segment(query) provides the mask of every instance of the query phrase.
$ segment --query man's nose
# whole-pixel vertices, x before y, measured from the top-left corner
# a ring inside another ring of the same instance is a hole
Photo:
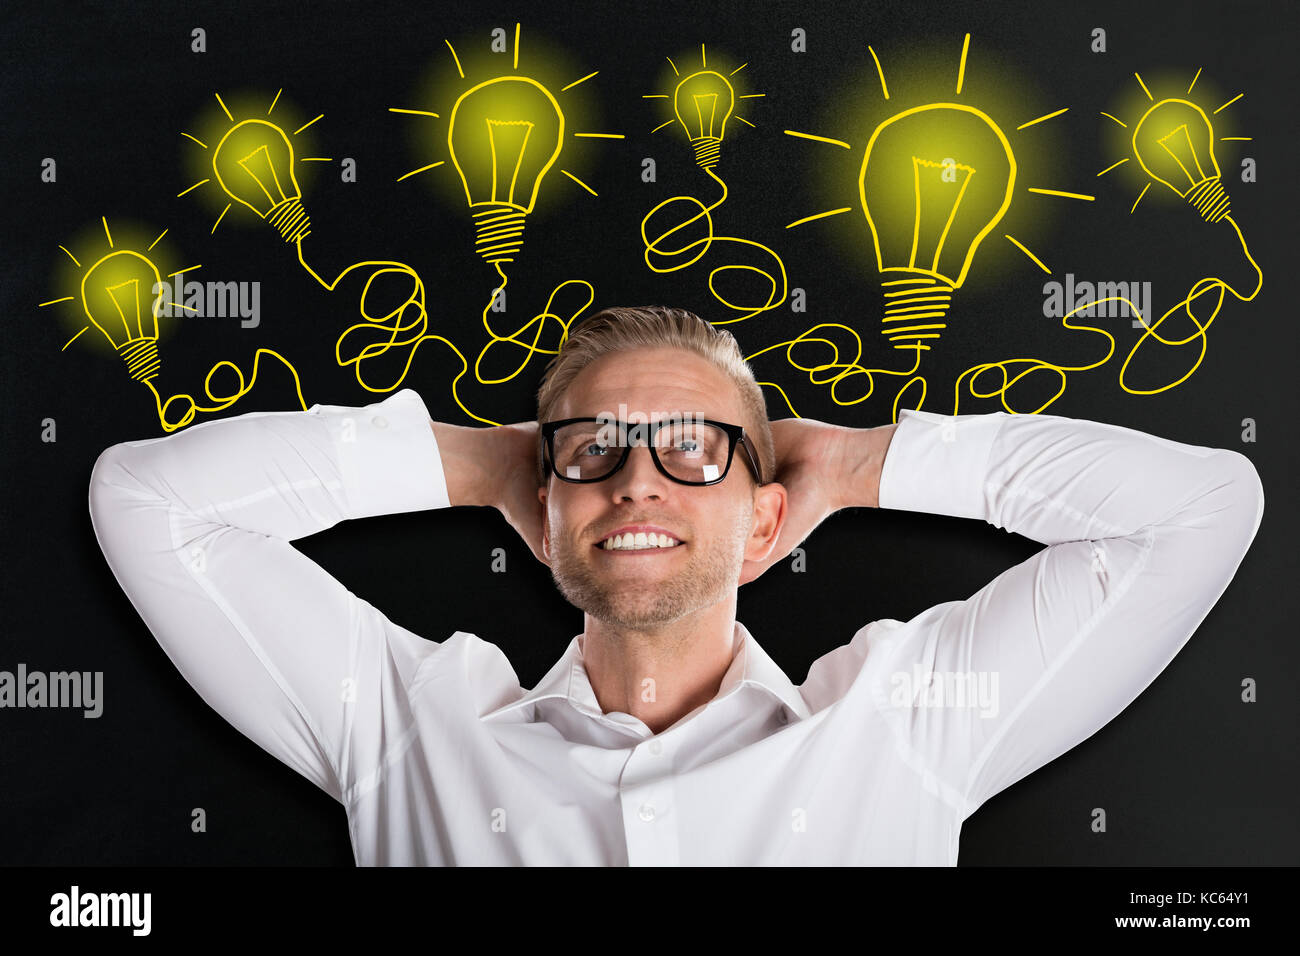
[[[649,447],[644,444],[634,444],[628,450],[628,459],[623,466],[610,480],[616,486],[611,490],[615,499],[661,496],[668,479],[659,471],[654,462]]]

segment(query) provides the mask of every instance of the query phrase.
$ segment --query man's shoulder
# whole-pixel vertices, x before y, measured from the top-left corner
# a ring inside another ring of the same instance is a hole
[[[475,696],[499,694],[504,686],[509,692],[517,692],[519,685],[514,669],[501,647],[469,631],[457,630],[441,640],[430,639],[379,615],[382,621],[383,642],[387,653],[410,697],[431,681],[436,680],[449,687],[459,685],[469,688]]]
[[[835,648],[818,658],[810,665],[806,679],[800,687],[801,694],[814,713],[843,699],[868,666],[874,666],[887,650],[894,632],[906,626],[904,622],[887,618],[874,621],[860,628],[848,642]]]

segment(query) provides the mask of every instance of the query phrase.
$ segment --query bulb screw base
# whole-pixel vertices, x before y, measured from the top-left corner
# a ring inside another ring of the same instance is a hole
[[[472,214],[474,218],[476,227],[475,250],[487,263],[511,262],[522,247],[526,213],[514,206],[502,203],[490,203],[475,208]]]
[[[720,159],[720,150],[721,138],[706,136],[690,140],[695,150],[697,164],[702,168],[707,169],[717,165]]]
[[[292,197],[272,208],[266,217],[266,221],[276,228],[287,243],[295,243],[306,237],[310,231],[310,219],[301,205],[300,197]]]
[[[930,274],[915,273],[909,278],[886,278],[882,283],[884,302],[881,333],[895,349],[930,350],[928,341],[937,341],[946,327],[945,319],[952,297],[953,283]],[[884,275],[893,276],[896,270],[891,270]]]
[[[116,348],[118,352],[125,362],[132,378],[143,383],[148,383],[157,375],[161,365],[157,355],[157,339],[153,337],[131,339]]]
[[[1185,195],[1186,200],[1197,209],[1204,221],[1213,223],[1219,221],[1230,213],[1230,200],[1218,176],[1205,179]]]

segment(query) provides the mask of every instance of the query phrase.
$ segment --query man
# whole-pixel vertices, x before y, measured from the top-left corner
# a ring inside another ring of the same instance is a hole
[[[91,478],[90,509],[98,540],[119,582],[180,673],[228,722],[345,805],[357,864],[956,864],[961,823],[988,798],[1087,738],[1127,706],[1167,665],[1225,590],[1257,531],[1264,501],[1254,466],[1240,453],[1180,444],[1116,426],[1046,415],[902,413],[898,424],[857,430],[798,418],[768,424],[762,396],[731,335],[680,309],[609,309],[576,326],[541,382],[538,421],[484,429],[434,422],[411,388],[365,407],[315,406],[305,412],[257,413],[197,425],[170,437],[117,444],[101,454]],[[490,505],[500,509],[584,615],[584,628],[537,687],[526,693],[500,649],[460,630],[435,643],[394,624],[289,544],[347,519],[449,506]],[[936,606],[906,622],[879,619],[816,661],[796,687],[735,617],[737,588],[788,554],[826,515],[846,506],[875,506],[981,519],[1048,545],[971,596]]]

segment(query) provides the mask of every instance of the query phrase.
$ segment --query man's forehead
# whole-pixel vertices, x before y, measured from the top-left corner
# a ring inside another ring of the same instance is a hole
[[[726,418],[735,414],[730,405],[709,394],[676,396],[666,390],[639,396],[630,390],[616,390],[602,397],[590,396],[577,401],[569,401],[561,404],[555,417],[593,417],[626,419],[630,416],[644,420],[678,417]]]
[[[674,416],[688,415],[734,421],[739,404],[735,388],[722,372],[698,356],[677,351],[649,355],[651,361],[637,362],[637,357],[647,353],[629,353],[624,356],[612,356],[583,370],[559,400],[554,417],[613,417],[624,420],[629,414],[648,421]]]

